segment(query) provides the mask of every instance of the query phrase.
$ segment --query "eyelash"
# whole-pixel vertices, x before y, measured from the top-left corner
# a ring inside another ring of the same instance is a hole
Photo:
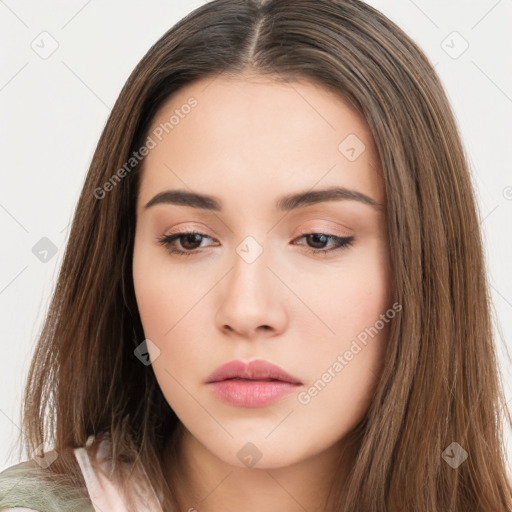
[[[310,254],[326,256],[329,253],[342,250],[352,246],[355,237],[340,237],[318,232],[302,232],[300,238],[313,235],[321,235],[333,240],[338,241],[338,247],[331,249],[315,249],[305,246],[305,251]],[[194,231],[185,231],[163,236],[157,238],[159,244],[163,245],[169,253],[178,255],[179,256],[192,256],[198,254],[199,251],[197,249],[190,251],[185,251],[177,249],[171,245],[175,241],[181,237],[190,234],[199,235],[203,237],[210,238],[208,235]]]

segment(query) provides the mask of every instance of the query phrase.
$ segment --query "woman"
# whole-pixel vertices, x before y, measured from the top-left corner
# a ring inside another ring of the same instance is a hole
[[[24,433],[30,460],[2,472],[0,507],[42,510],[191,510],[474,511],[510,511],[512,490],[506,470],[499,417],[508,417],[497,370],[479,225],[469,172],[452,112],[437,76],[421,50],[391,21],[363,2],[326,0],[258,1],[215,0],[195,10],[165,34],[142,59],[123,88],[100,139],[78,204],[57,286],[30,370],[24,405]],[[39,454],[41,443],[53,444],[55,451]]]

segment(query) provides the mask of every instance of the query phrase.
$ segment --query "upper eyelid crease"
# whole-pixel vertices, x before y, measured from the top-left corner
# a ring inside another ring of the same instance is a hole
[[[330,188],[319,190],[313,190],[285,195],[277,200],[276,207],[279,211],[287,211],[327,201],[354,200],[362,203],[371,207],[377,211],[383,211],[383,206],[370,197],[358,191],[346,189],[345,187],[330,187]],[[172,204],[185,206],[212,211],[222,211],[222,201],[218,198],[213,196],[182,190],[166,190],[155,195],[144,207],[145,210],[157,204]]]

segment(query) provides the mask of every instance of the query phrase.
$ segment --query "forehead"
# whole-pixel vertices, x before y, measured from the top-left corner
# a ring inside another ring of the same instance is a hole
[[[371,134],[366,124],[355,108],[338,95],[319,85],[307,81],[281,82],[265,77],[228,77],[222,76],[202,79],[185,86],[170,97],[159,110],[152,121],[148,134],[155,144],[143,161],[139,203],[144,203],[154,194],[166,188],[187,188],[224,197],[231,195],[246,199],[274,190],[283,192],[307,188],[341,185],[366,193],[379,202],[384,201],[377,156]]]

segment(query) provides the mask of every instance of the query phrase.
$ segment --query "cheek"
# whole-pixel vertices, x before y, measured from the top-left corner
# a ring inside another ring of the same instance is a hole
[[[332,416],[348,418],[347,412],[353,420],[361,418],[371,399],[373,388],[377,381],[386,348],[390,322],[397,315],[390,302],[390,271],[387,253],[376,240],[372,249],[366,253],[358,252],[357,257],[345,259],[344,267],[330,281],[337,284],[322,287],[322,294],[311,298],[311,304],[315,303],[317,316],[323,320],[330,330],[322,329],[322,335],[316,337],[313,352],[307,345],[303,346],[304,353],[309,353],[308,387],[312,387],[311,392],[303,396],[302,404],[311,402],[312,406],[309,410],[330,410],[340,414]],[[305,294],[311,286],[310,282],[304,289]]]
[[[204,293],[204,285],[193,280],[190,275],[180,271],[177,267],[170,264],[169,259],[164,250],[156,250],[150,247],[140,247],[136,244],[134,249],[133,268],[134,289],[138,308],[145,334],[147,338],[163,341],[169,337],[175,325],[192,309],[194,305]]]
[[[164,270],[160,257],[156,257],[155,250],[148,241],[144,240],[142,236],[136,236],[133,257],[133,276],[135,296],[145,338],[151,340],[158,348],[160,357],[163,346],[165,335],[177,321],[174,317],[178,304],[176,298],[177,294],[172,292],[173,286],[169,273]],[[151,357],[155,362],[155,354],[150,351]]]
[[[169,286],[168,277],[163,274],[155,264],[148,261],[142,251],[135,251],[134,255],[133,274],[135,294],[138,308],[145,334],[147,338],[160,338],[166,330],[172,326],[172,317],[163,314],[165,309],[169,313],[174,311],[173,297],[176,295],[169,292]]]
[[[343,337],[356,335],[361,331],[373,325],[382,313],[385,313],[389,306],[389,275],[377,261],[369,264],[362,259],[341,284],[338,296],[332,298],[332,304],[338,304],[338,314],[332,314],[331,318],[336,319],[334,330]]]
[[[181,395],[181,389],[176,380],[183,383],[189,376],[190,368],[196,368],[203,359],[207,349],[202,321],[205,292],[214,285],[203,280],[194,279],[190,272],[179,271],[179,266],[171,263],[165,251],[157,252],[136,245],[134,250],[133,267],[133,279],[137,305],[145,337],[153,343],[148,345],[153,369],[161,388],[169,402],[174,404]]]
[[[320,280],[313,277],[306,282],[301,282],[302,297],[307,297],[310,304],[315,308],[315,312],[330,329],[322,329],[332,341],[328,344],[330,348],[343,349],[345,344],[355,337],[366,328],[370,328],[390,306],[390,268],[388,254],[385,244],[378,238],[369,243],[365,251],[355,251],[344,259],[343,264],[331,270]]]

